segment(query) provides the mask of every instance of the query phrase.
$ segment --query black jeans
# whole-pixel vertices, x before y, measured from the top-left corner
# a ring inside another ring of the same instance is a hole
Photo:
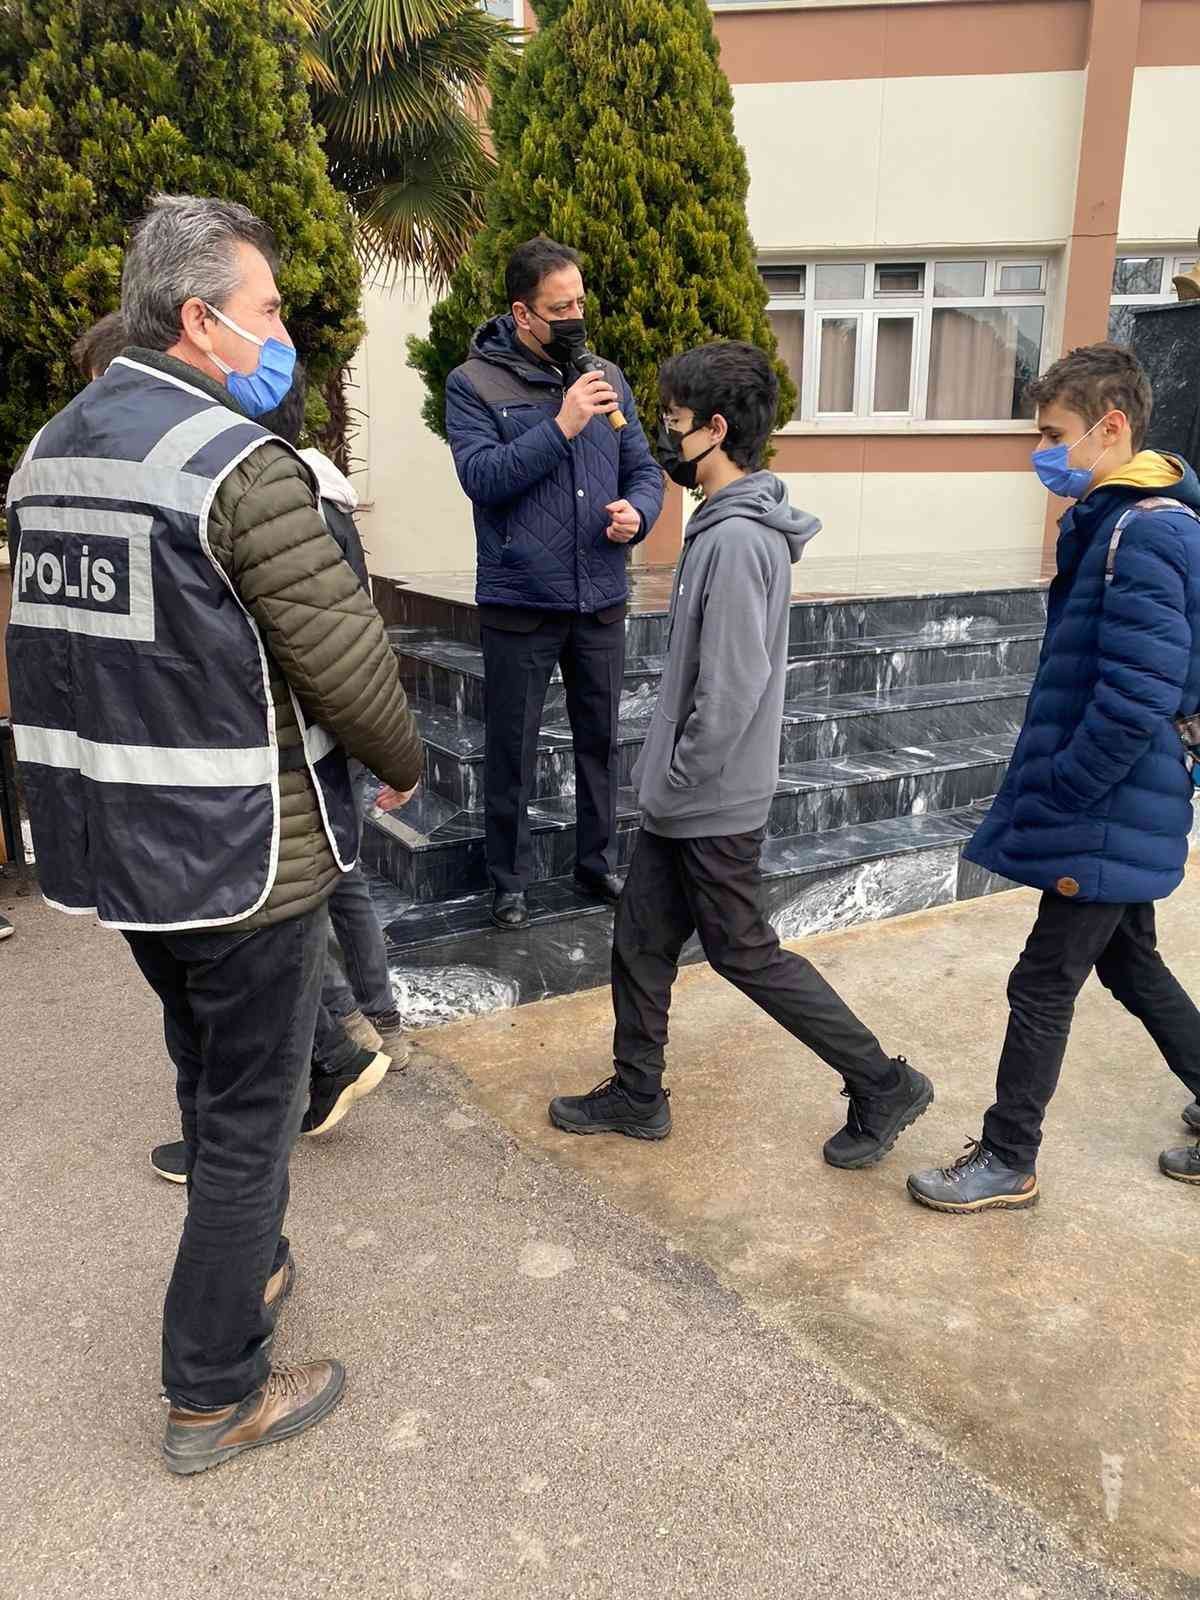
[[[616,916],[612,964],[612,985],[615,1016],[614,1053],[616,1071],[625,1088],[648,1095],[661,1089],[671,990],[683,945],[696,930],[710,964],[856,1089],[878,1088],[894,1070],[878,1041],[806,959],[782,948],[764,913],[759,863],[764,830],[723,837],[669,839],[641,830]]]
[[[240,1400],[267,1379],[272,1319],[262,1302],[266,1281],[287,1259],[288,1242],[281,1232],[289,1194],[288,1160],[308,1099],[310,1061],[329,923],[327,907],[262,930],[126,935],[138,967],[162,1001],[167,1049],[177,1069],[177,1086],[188,1165],[188,1209],[163,1313],[163,1386],[173,1402],[194,1409],[215,1409]]]
[[[480,630],[485,672],[485,842],[487,866],[496,891],[523,892],[531,877],[532,849],[527,807],[533,794],[539,732],[546,692],[555,666],[561,667],[574,746],[576,811],[576,859],[579,870],[596,877],[614,871],[616,864],[617,740],[625,639],[622,619],[603,624],[595,616],[553,612],[530,632],[514,632],[482,625]]]
[[[1033,930],[1008,983],[1010,1018],[998,1069],[996,1102],[984,1117],[983,1142],[1006,1164],[1019,1171],[1034,1172],[1045,1111],[1057,1086],[1077,996],[1093,968],[1103,985],[1145,1026],[1171,1069],[1194,1095],[1200,1095],[1200,1012],[1157,954],[1154,904],[1077,903],[1049,893],[1043,896]]]

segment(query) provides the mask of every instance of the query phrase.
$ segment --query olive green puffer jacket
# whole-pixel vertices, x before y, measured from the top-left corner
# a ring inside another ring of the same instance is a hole
[[[278,743],[282,749],[299,745],[301,736],[288,691],[289,684],[308,717],[320,723],[348,752],[395,789],[407,790],[417,783],[422,771],[423,748],[379,614],[320,518],[309,470],[283,443],[263,443],[222,482],[209,514],[208,543],[260,630],[268,653]],[[323,826],[311,777],[305,770],[280,773],[281,839],[277,878],[263,909],[242,924],[249,928],[281,922],[317,907],[332,891],[340,877]],[[225,389],[174,358],[138,349],[130,354],[238,409]]]

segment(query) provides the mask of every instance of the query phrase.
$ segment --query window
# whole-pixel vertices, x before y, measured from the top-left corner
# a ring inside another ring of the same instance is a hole
[[[794,418],[806,421],[1009,421],[1033,416],[1024,394],[1041,367],[1050,272],[1047,260],[949,259],[771,264],[760,269],[770,297],[768,316],[799,395]]]
[[[1190,272],[1197,263],[1194,246],[1190,254],[1122,255],[1116,258],[1113,275],[1108,332],[1110,341],[1126,345],[1132,344],[1135,323],[1134,308],[1140,305],[1167,304],[1177,301],[1177,293],[1173,285],[1173,277]]]

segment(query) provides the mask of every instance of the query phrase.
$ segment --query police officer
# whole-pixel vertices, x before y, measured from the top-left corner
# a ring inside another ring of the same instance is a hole
[[[7,515],[16,558],[8,648],[14,727],[43,891],[50,904],[123,931],[141,971],[161,999],[188,1154],[188,1211],[163,1314],[163,1384],[171,1403],[163,1449],[170,1470],[188,1474],[316,1423],[341,1397],[345,1371],[332,1359],[276,1370],[269,1360],[274,1324],[296,1275],[282,1226],[288,1195],[288,1156],[308,1100],[310,1060],[328,927],[327,898],[357,857],[360,827],[347,765],[348,752],[385,779],[384,805],[397,805],[418,779],[423,755],[379,618],[317,512],[313,481],[297,454],[255,422],[284,396],[296,355],[281,319],[270,231],[240,204],[161,195],[135,231],[123,271],[122,314],[130,347],[34,438],[10,484]],[[352,1099],[368,1091],[387,1069],[370,1057],[347,1086]]]
[[[545,693],[556,665],[561,669],[575,753],[576,887],[586,895],[614,901],[621,891],[616,868],[617,736],[624,663],[624,621],[629,587],[625,550],[645,537],[661,511],[664,477],[649,451],[624,374],[610,362],[579,377],[576,361],[586,347],[584,284],[576,252],[541,236],[518,247],[506,267],[506,294],[511,310],[478,329],[468,359],[446,382],[446,425],[460,482],[473,503],[478,552],[477,597],[485,672],[485,850],[494,892],[492,920],[506,930],[527,926],[532,854],[528,815]],[[609,418],[619,410],[626,425],[614,428]]]

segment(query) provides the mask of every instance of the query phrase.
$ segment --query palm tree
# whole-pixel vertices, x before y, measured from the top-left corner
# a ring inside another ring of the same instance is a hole
[[[367,272],[386,276],[423,273],[435,288],[443,287],[482,222],[485,195],[494,168],[481,114],[489,64],[497,52],[516,52],[516,35],[508,25],[487,13],[478,0],[284,0],[310,37],[305,52],[315,119],[325,128],[325,148],[331,178],[348,197],[358,217],[360,247]]]

